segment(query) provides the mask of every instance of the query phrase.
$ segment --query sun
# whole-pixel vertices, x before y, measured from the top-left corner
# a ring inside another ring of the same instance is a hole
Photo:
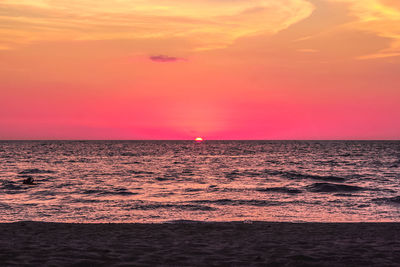
[[[195,138],[195,141],[198,142],[202,142],[203,140],[203,138],[202,137],[199,137]]]

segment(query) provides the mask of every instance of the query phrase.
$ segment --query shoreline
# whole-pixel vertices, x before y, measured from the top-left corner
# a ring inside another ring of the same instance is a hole
[[[160,223],[57,223],[23,221],[10,223],[0,223],[0,262],[5,266],[19,266],[23,265],[38,266],[48,265],[67,266],[117,266],[128,265],[153,266],[157,265],[178,266],[232,265],[239,266],[247,265],[298,266],[341,266],[345,265],[392,266],[400,263],[400,223],[392,222],[361,223],[269,222],[214,222],[180,221]]]

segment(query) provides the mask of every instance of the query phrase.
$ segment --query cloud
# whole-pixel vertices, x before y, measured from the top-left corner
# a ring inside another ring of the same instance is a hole
[[[112,40],[123,39],[186,38],[191,40],[192,44],[187,50],[203,50],[227,47],[240,37],[257,34],[273,34],[309,16],[313,10],[313,5],[306,0],[227,0],[220,1],[210,0],[109,0],[105,1],[87,0],[2,0],[0,6],[0,45],[7,46],[14,46],[36,42],[83,40]]]
[[[233,44],[244,37],[261,36],[268,37],[278,35],[291,27],[296,30],[292,35],[297,36],[299,40],[307,35],[319,40],[326,36],[335,35],[340,36],[350,31],[366,33],[391,41],[388,45],[361,55],[355,54],[353,58],[368,59],[394,57],[400,52],[400,5],[398,0],[229,0],[106,0],[102,1],[90,0],[0,0],[0,51],[6,50],[36,43],[90,41],[105,41],[124,40],[142,44],[141,47],[131,48],[133,53],[156,55],[160,52],[168,54],[187,54],[191,52],[225,48]],[[174,62],[174,58],[153,56],[155,62]],[[319,49],[312,46],[299,46],[294,50],[309,49]],[[326,8],[333,4],[340,4],[344,8],[336,9]],[[167,44],[172,40],[185,42],[177,46]],[[312,17],[312,22],[304,26],[303,22]],[[293,44],[282,41],[277,47]],[[151,47],[145,42],[158,44]],[[295,27],[303,24],[303,28]],[[364,48],[367,44],[360,43]],[[356,46],[351,41],[350,46]]]
[[[163,63],[170,62],[175,62],[180,60],[184,60],[181,58],[173,57],[165,55],[153,55],[155,56],[150,56],[149,59],[155,62],[159,62]]]
[[[391,42],[389,46],[374,53],[358,57],[360,59],[372,59],[396,57],[400,54],[400,5],[397,0],[366,0],[362,1],[356,0],[328,0],[334,2],[340,2],[348,4],[349,13],[356,19],[353,22],[346,25],[347,28],[350,29],[373,34],[379,37],[391,39]]]

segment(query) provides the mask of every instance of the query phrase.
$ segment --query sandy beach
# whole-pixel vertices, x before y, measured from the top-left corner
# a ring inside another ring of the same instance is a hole
[[[112,266],[152,266],[156,265],[173,266],[219,266],[223,265],[240,266],[254,265],[283,266],[358,266],[364,265],[373,266],[392,266],[400,263],[400,223],[296,223],[240,222],[218,223],[178,222],[162,224],[75,224],[28,222],[0,223],[0,261],[2,266]]]

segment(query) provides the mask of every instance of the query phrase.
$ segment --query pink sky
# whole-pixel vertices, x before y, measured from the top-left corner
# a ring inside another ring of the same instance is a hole
[[[397,0],[243,0],[231,1],[191,0],[183,2],[176,0],[110,0],[98,2],[91,0],[5,0],[0,3],[0,139],[193,139],[198,136],[208,139],[400,139],[400,5]]]

